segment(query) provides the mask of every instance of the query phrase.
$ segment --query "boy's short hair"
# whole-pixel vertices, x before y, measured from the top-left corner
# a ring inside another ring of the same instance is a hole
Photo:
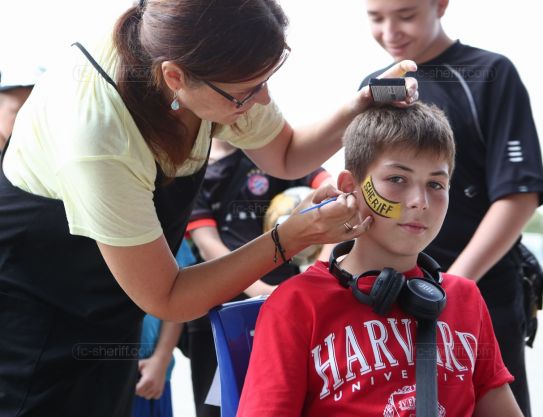
[[[355,118],[348,127],[343,138],[345,149],[345,168],[350,171],[357,180],[362,181],[366,175],[368,166],[382,155],[384,151],[393,148],[398,148],[418,152],[428,152],[444,158],[448,163],[451,176],[454,169],[455,145],[453,133],[445,114],[436,105],[428,105],[417,102],[406,108],[399,108],[388,105],[370,108]]]

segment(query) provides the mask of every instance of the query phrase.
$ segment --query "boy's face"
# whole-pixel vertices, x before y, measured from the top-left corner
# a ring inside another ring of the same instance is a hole
[[[440,18],[443,14],[447,4],[447,0],[366,0],[368,14],[372,35],[379,44],[397,61],[411,59],[418,63],[423,63],[437,55],[441,50],[441,46],[436,41],[441,32]]]
[[[446,160],[431,153],[425,152],[416,154],[414,151],[402,149],[388,150],[368,167],[367,177],[371,177],[372,188],[376,195],[366,193],[365,203],[361,205],[361,211],[364,219],[367,215],[372,215],[374,220],[372,227],[361,237],[367,236],[370,241],[385,254],[397,256],[406,256],[418,254],[434,239],[441,227],[447,210],[449,197],[449,166]],[[376,214],[386,200],[396,203],[393,217],[386,217]],[[367,190],[371,187],[367,180],[360,185]]]

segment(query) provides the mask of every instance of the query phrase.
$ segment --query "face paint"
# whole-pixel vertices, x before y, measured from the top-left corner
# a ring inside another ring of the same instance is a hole
[[[388,218],[399,219],[401,214],[401,203],[391,201],[378,194],[373,184],[371,176],[367,176],[361,187],[364,198],[369,208],[378,215]]]

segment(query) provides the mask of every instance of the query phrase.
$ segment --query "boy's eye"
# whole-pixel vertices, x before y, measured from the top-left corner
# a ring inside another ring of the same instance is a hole
[[[445,189],[445,186],[442,184],[438,182],[430,182],[429,185],[432,189],[436,190],[440,190]]]
[[[381,17],[371,17],[370,20],[372,23],[381,23],[383,20],[383,18]]]
[[[400,176],[392,176],[388,178],[388,181],[392,183],[397,184],[405,182],[404,178]]]
[[[400,16],[400,20],[405,21],[409,21],[414,19],[415,15],[416,14],[408,14],[410,15],[406,15]]]

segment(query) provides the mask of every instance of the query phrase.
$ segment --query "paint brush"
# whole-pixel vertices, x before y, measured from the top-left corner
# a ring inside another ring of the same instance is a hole
[[[309,207],[299,212],[298,214],[303,214],[312,210],[317,209],[329,203],[337,200],[337,196],[323,201],[315,205]]]

